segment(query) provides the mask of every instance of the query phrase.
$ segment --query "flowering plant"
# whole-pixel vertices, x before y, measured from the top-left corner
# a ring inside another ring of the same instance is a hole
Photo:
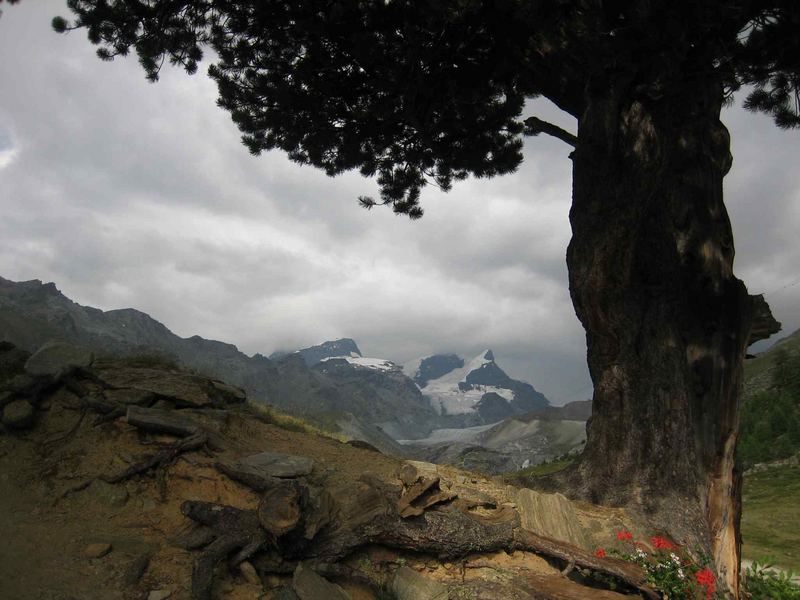
[[[614,555],[637,564],[644,570],[649,584],[662,592],[665,599],[678,600],[711,600],[716,594],[716,577],[711,569],[692,558],[684,548],[665,537],[657,536],[651,537],[648,544],[634,540],[633,533],[623,529],[617,532],[615,545],[607,549],[599,548],[595,554],[599,556]]]

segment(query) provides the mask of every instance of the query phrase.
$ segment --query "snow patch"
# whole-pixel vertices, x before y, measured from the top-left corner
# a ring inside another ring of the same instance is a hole
[[[398,366],[393,362],[385,359],[362,357],[352,353],[348,356],[326,357],[319,362],[326,362],[330,360],[344,360],[353,365],[360,367],[383,371],[390,371],[397,370]]]
[[[423,356],[409,361],[402,365],[402,370],[404,374],[412,380],[416,378],[419,374],[419,369],[422,361],[430,356]]]

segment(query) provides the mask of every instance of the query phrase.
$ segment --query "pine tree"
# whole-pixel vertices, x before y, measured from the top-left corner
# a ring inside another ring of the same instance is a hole
[[[729,135],[720,120],[721,107],[747,85],[746,107],[771,114],[779,128],[797,128],[800,81],[800,4],[793,0],[715,0],[687,2],[659,0],[333,0],[325,2],[254,0],[68,0],[74,18],[53,20],[56,31],[84,28],[102,60],[135,51],[148,78],[154,82],[166,60],[194,74],[207,48],[215,53],[209,73],[219,86],[219,105],[230,113],[253,154],[278,147],[293,160],[335,175],[353,169],[377,178],[379,196],[359,199],[367,209],[380,203],[412,218],[421,217],[421,189],[430,182],[445,190],[466,176],[489,177],[512,172],[521,165],[523,136],[550,134],[569,144],[573,170],[572,236],[567,255],[571,298],[586,332],[594,405],[584,456],[561,483],[588,501],[637,505],[679,539],[699,542],[711,550],[719,573],[736,594],[739,564],[740,475],[735,462],[743,357],[747,345],[777,329],[763,298],[751,296],[733,273],[734,242],[722,195],[722,181],[732,164]],[[527,99],[544,96],[578,121],[576,135],[523,112]]]

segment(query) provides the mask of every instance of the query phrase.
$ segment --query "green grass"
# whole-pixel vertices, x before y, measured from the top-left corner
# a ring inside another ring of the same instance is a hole
[[[316,435],[320,435],[341,441],[346,441],[346,438],[333,432],[321,429],[298,417],[281,412],[269,405],[260,402],[248,400],[248,406],[251,410],[255,418],[263,422],[277,426],[285,430]]]
[[[503,482],[522,487],[532,486],[532,479],[563,470],[572,464],[578,456],[573,454],[572,455],[562,456],[549,461],[532,466],[522,470],[504,473],[502,476]]]
[[[754,561],[768,556],[779,567],[796,571],[800,570],[800,507],[800,466],[793,465],[770,468],[765,471],[745,476],[743,490],[743,512],[742,529],[744,558]]]
[[[755,358],[745,361],[744,369],[746,382],[761,379],[765,382],[769,382],[775,367],[775,359],[780,349],[790,354],[800,354],[800,335],[793,335],[783,340],[780,344],[772,347]]]

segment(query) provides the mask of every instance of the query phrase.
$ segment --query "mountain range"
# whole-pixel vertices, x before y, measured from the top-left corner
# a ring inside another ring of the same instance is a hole
[[[566,451],[579,447],[587,414],[574,419],[554,406],[530,384],[507,376],[488,349],[467,360],[455,354],[428,355],[402,365],[388,359],[364,356],[354,339],[344,338],[297,350],[247,356],[233,345],[196,336],[182,338],[145,313],[131,308],[105,311],[75,303],[60,292],[54,284],[37,281],[14,282],[0,277],[0,338],[31,352],[52,339],[84,346],[103,356],[147,356],[175,363],[244,388],[253,400],[265,402],[324,428],[364,440],[386,452],[432,459],[458,457],[481,448],[492,455],[476,461],[498,471],[518,466],[527,459],[536,461],[551,457],[550,446]],[[570,421],[568,434],[554,425],[539,425],[541,411],[550,411],[549,421]],[[401,447],[395,440],[418,441]],[[441,430],[458,430],[457,435],[441,434]]]

